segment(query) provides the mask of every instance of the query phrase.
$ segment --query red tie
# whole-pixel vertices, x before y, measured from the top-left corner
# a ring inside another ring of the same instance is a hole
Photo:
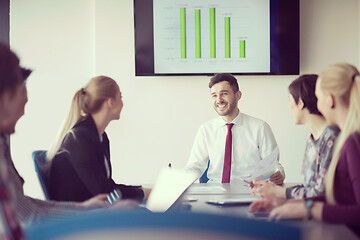
[[[231,165],[232,147],[232,137],[231,128],[232,128],[234,124],[232,123],[230,124],[226,124],[228,131],[226,138],[225,148],[224,163],[222,179],[222,183],[230,183]]]

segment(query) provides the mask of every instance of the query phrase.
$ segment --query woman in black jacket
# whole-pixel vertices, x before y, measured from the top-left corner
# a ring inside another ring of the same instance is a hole
[[[47,154],[47,160],[51,162],[50,173],[50,197],[55,200],[70,201],[82,201],[87,199],[100,193],[109,193],[117,189],[121,194],[121,198],[127,198],[143,200],[150,190],[141,188],[140,186],[129,186],[121,184],[116,184],[111,177],[112,173],[110,158],[109,141],[105,129],[110,121],[119,119],[123,104],[120,90],[117,84],[113,79],[103,76],[99,76],[90,80],[87,86],[78,90],[73,98],[70,110],[68,116],[57,140]]]

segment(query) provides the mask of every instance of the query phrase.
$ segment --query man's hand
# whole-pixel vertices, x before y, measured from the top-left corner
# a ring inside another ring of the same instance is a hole
[[[278,185],[282,185],[284,180],[284,176],[279,172],[281,171],[278,171],[276,172],[270,176],[270,181],[275,184]]]

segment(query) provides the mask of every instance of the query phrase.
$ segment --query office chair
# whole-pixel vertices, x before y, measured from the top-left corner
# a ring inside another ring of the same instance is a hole
[[[184,212],[158,213],[139,211],[134,210],[130,211],[101,210],[101,211],[84,212],[62,220],[47,220],[43,222],[34,223],[27,228],[25,234],[27,240],[76,240],[85,239],[89,240],[100,239],[104,240],[121,239],[171,240],[188,239],[194,240],[199,239],[213,240],[218,239],[228,240],[243,239],[267,239],[286,240],[290,239],[295,240],[301,239],[301,232],[299,228],[281,223],[270,222],[263,220],[259,220],[214,214]]]
[[[207,176],[208,168],[209,170],[210,160],[208,160],[208,164],[206,169],[202,176],[199,178],[200,183],[207,183],[209,179]]]
[[[49,180],[49,175],[45,168],[46,162],[46,151],[42,150],[37,150],[39,151],[34,151],[32,154],[33,161],[34,161],[35,170],[36,172],[46,199],[49,200],[51,200],[48,189],[49,189],[49,184],[50,178]]]

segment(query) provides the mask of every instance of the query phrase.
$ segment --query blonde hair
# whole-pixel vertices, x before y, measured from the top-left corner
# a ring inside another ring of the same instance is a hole
[[[336,202],[334,196],[334,183],[335,171],[338,163],[342,148],[345,142],[350,135],[355,132],[360,131],[360,79],[359,72],[355,66],[347,63],[338,63],[329,66],[322,70],[319,76],[319,85],[322,91],[329,93],[338,98],[344,106],[348,107],[348,112],[345,123],[337,140],[333,155],[332,160],[328,169],[325,184],[327,202],[334,205]]]
[[[78,123],[82,121],[90,114],[96,113],[100,110],[102,105],[107,99],[112,98],[114,99],[119,91],[119,88],[116,82],[112,79],[108,77],[104,76],[98,76],[91,79],[87,85],[76,92],[72,100],[69,112],[57,136],[55,141],[47,153],[47,161],[51,162],[59,150],[62,142],[67,133],[71,132],[71,129]]]

